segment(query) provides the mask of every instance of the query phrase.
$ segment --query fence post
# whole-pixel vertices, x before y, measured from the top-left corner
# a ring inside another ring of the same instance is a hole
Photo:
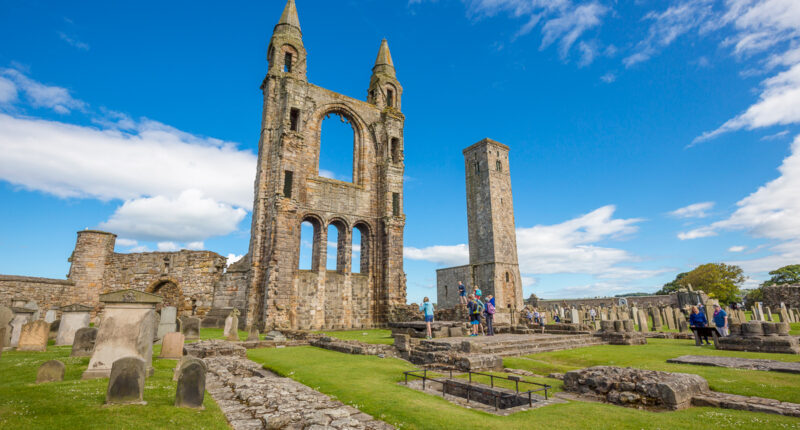
[[[491,386],[493,389],[494,384],[493,386],[493,375],[490,375]]]
[[[519,380],[515,381],[516,389],[517,396],[519,393],[519,381],[517,381]]]
[[[532,395],[531,391],[528,391],[529,403],[529,407],[532,407]],[[546,394],[546,391],[545,392]]]

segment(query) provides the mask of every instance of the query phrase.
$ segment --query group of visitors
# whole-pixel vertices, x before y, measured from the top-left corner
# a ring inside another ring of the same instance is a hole
[[[715,303],[712,317],[718,333],[722,336],[728,336],[729,332],[729,325],[728,314],[721,307],[719,303]],[[691,308],[689,319],[689,323],[690,327],[704,327],[708,326],[708,320],[705,313],[705,307],[701,304],[696,305]],[[710,345],[710,343],[707,335],[702,335],[701,338],[706,344]]]

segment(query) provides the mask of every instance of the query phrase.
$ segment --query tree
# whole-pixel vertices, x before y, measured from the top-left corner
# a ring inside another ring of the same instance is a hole
[[[768,286],[780,284],[789,284],[800,283],[800,264],[793,265],[788,265],[768,273],[773,276],[761,285],[763,286]]]
[[[688,272],[684,272],[678,274],[674,280],[670,282],[663,285],[662,289],[654,293],[657,295],[667,295],[680,289],[681,288],[685,288],[685,286],[681,286],[678,282],[682,279],[688,274]]]
[[[745,294],[744,299],[746,304],[749,306],[756,302],[760,302],[763,301],[763,291],[761,287],[752,289],[748,290],[745,290]]]
[[[682,287],[692,286],[694,290],[701,290],[708,294],[710,297],[718,299],[722,304],[726,304],[736,301],[740,293],[740,289],[746,278],[743,274],[743,270],[739,267],[734,265],[727,265],[723,263],[708,263],[700,266],[689,272],[683,277],[675,281]]]

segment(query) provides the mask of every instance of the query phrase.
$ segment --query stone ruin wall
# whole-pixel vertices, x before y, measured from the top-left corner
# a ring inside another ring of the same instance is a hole
[[[43,312],[52,308],[73,304],[75,300],[82,297],[82,293],[73,281],[42,278],[18,276],[0,275],[0,305],[11,307],[13,300],[17,298],[36,302],[39,310]]]
[[[787,308],[800,308],[800,284],[795,284],[791,285],[786,284],[782,285],[778,285],[765,287],[762,288],[764,305],[769,307],[773,312],[777,312],[780,307],[780,303],[783,302]]]
[[[619,300],[623,297],[606,297],[604,298],[564,299],[553,299],[547,300],[539,298],[537,307],[542,308],[549,308],[555,305],[570,307],[580,308],[580,306],[595,307],[603,306],[608,307],[615,306],[619,306]],[[678,302],[676,296],[672,295],[655,295],[651,296],[642,296],[624,297],[627,300],[628,306],[634,306],[641,308],[667,306],[677,306]]]
[[[467,289],[467,294],[471,293],[472,285],[471,265],[465,265],[436,270],[437,280],[437,295],[436,302],[437,308],[443,309],[456,307],[459,303],[458,282],[461,281]]]

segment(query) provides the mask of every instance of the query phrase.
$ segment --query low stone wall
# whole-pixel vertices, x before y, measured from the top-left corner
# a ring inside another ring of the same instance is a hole
[[[784,322],[778,323],[751,321],[744,324],[730,324],[730,336],[715,338],[717,349],[728,350],[758,352],[800,354],[800,345],[797,337],[789,335],[789,324]]]
[[[0,275],[0,304],[10,307],[14,298],[21,298],[27,301],[32,301],[36,302],[41,312],[66,305],[73,304],[72,300],[79,295],[77,289],[73,281],[31,277]],[[87,305],[94,305],[91,303],[84,303]]]
[[[647,343],[645,335],[642,333],[634,331],[634,325],[632,320],[615,320],[613,321],[608,320],[604,321],[600,321],[601,330],[595,335],[600,337],[605,341],[613,345],[643,345]]]
[[[605,297],[601,298],[562,299],[538,299],[538,308],[549,308],[554,305],[557,305],[568,308],[574,307],[579,309],[581,306],[592,307],[604,306],[609,307],[619,305],[620,297]],[[640,308],[667,306],[678,306],[677,299],[672,295],[654,295],[652,296],[634,296],[625,298],[629,306],[636,306]]]
[[[772,309],[773,312],[777,312],[782,301],[786,307],[792,308],[796,308],[800,307],[800,284],[795,284],[793,285],[779,285],[764,287],[762,288],[763,294],[764,304]]]
[[[564,390],[570,392],[600,398],[611,403],[626,406],[643,406],[671,410],[687,409],[691,404],[693,397],[710,390],[707,381],[698,375],[644,370],[631,368],[624,368],[609,366],[598,366],[567,372],[564,376]]]
[[[394,355],[395,350],[394,346],[381,344],[369,344],[353,340],[346,341],[325,336],[309,341],[310,345],[317,347],[344,353],[358,355]]]

